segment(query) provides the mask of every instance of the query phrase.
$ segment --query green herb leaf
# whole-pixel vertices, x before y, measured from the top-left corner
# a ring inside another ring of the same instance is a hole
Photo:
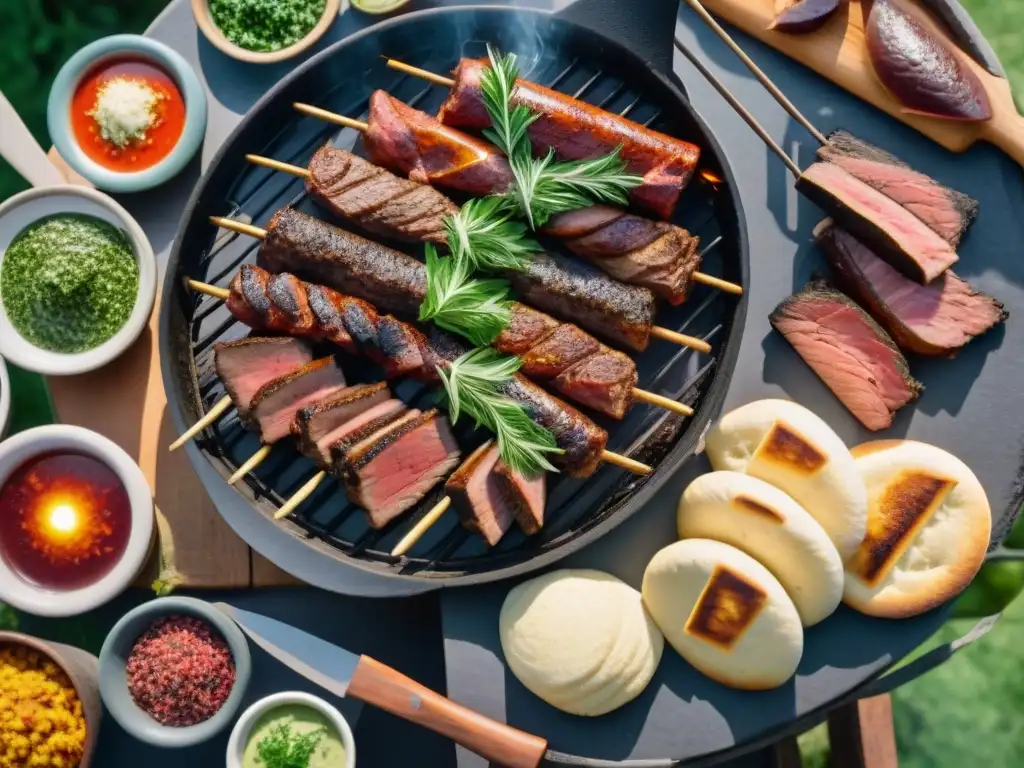
[[[526,237],[527,229],[523,223],[510,220],[516,211],[515,206],[508,198],[500,196],[490,196],[485,198],[469,200],[456,215],[445,218],[448,246],[454,258],[464,260],[474,270],[497,272],[512,270],[523,271],[531,254],[540,250],[540,245]]]
[[[478,346],[487,346],[493,342],[510,321],[508,281],[498,279],[474,279],[470,277],[471,267],[467,259],[454,256],[440,257],[432,245],[426,244],[427,294],[420,307],[419,320],[431,320],[441,327],[465,337]]]
[[[266,768],[308,768],[310,760],[327,729],[323,728],[300,735],[294,732],[290,726],[284,723],[280,723],[271,729],[269,733],[257,743],[257,754],[259,762]]]
[[[495,435],[500,456],[511,470],[529,475],[542,471],[557,471],[545,455],[562,453],[550,432],[533,422],[521,405],[502,394],[501,389],[519,369],[521,362],[520,358],[503,356],[489,348],[477,348],[466,353],[450,364],[447,369],[438,368],[448,402],[448,409],[453,425],[464,412]]]
[[[492,123],[492,128],[484,130],[484,135],[495,144],[511,159],[530,155],[530,143],[526,133],[528,127],[541,116],[533,114],[523,105],[513,106],[519,71],[515,54],[502,56],[488,44],[488,54],[491,66],[481,75],[481,88],[484,104]]]

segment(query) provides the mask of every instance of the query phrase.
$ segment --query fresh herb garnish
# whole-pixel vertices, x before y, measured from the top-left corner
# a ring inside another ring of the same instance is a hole
[[[491,65],[481,76],[481,92],[493,126],[484,134],[505,152],[516,180],[515,189],[509,194],[515,198],[519,209],[533,230],[541,227],[553,214],[587,207],[597,202],[626,204],[629,190],[643,182],[640,176],[628,173],[618,150],[601,157],[587,160],[555,162],[552,150],[544,158],[533,158],[526,129],[538,118],[524,106],[514,104],[518,68],[514,54],[502,56],[488,46],[488,53]]]
[[[310,760],[326,731],[325,727],[301,735],[296,733],[286,723],[280,723],[271,729],[269,733],[257,743],[257,754],[259,761],[267,768],[308,768]]]
[[[469,259],[456,256],[440,257],[432,245],[425,246],[427,282],[427,294],[420,306],[419,320],[431,320],[441,327],[465,337],[478,346],[489,346],[509,324],[510,316],[508,296],[509,286],[508,281],[497,279],[476,279],[471,277],[472,268]]]
[[[317,25],[324,13],[327,0],[208,0],[208,11],[213,22],[229,41],[248,50],[260,52],[271,52],[287,48],[302,39]]]
[[[456,215],[445,218],[448,248],[454,257],[465,260],[473,270],[496,272],[511,270],[523,271],[530,255],[540,250],[538,243],[526,237],[527,231],[525,225],[512,219],[516,211],[505,196],[490,196],[485,198],[469,200]]]
[[[438,368],[448,402],[448,408],[452,423],[456,423],[463,411],[496,436],[500,457],[512,471],[531,475],[543,470],[557,471],[544,455],[562,453],[550,432],[540,427],[530,419],[523,407],[502,393],[500,388],[511,379],[521,365],[520,358],[504,356],[489,348],[477,348],[466,353],[451,363],[447,369]]]

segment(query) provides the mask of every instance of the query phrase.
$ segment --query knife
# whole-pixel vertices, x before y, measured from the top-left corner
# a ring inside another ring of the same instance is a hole
[[[338,697],[348,696],[380,708],[406,720],[423,726],[449,738],[495,763],[510,768],[536,768],[544,757],[548,745],[545,740],[493,720],[453,702],[378,661],[364,655],[359,656],[285,623],[223,603],[212,604],[234,621],[253,642],[285,665]]]
[[[919,0],[923,5],[938,16],[945,24],[957,43],[992,74],[1004,79],[1006,75],[993,49],[970,16],[958,0]]]

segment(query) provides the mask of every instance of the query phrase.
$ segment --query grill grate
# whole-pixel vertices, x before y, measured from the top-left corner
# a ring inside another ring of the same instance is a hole
[[[217,233],[204,218],[214,213],[263,225],[277,209],[289,205],[346,227],[309,201],[301,179],[244,163],[244,154],[252,152],[302,166],[325,141],[360,152],[359,134],[291,111],[291,102],[306,101],[341,114],[365,120],[369,95],[379,87],[424,111],[436,112],[446,90],[388,70],[366,51],[398,54],[410,64],[441,73],[452,69],[462,55],[484,56],[484,40],[497,41],[503,50],[518,52],[525,77],[660,130],[694,141],[705,149],[702,164],[720,178],[729,178],[711,140],[684,102],[658,78],[630,57],[587,39],[593,33],[539,16],[513,14],[517,24],[533,26],[530,36],[497,19],[498,15],[465,10],[386,26],[387,31],[315,60],[276,88],[227,143],[199,189],[184,233],[176,244],[171,268],[182,274],[226,287],[239,265],[255,260],[259,242],[233,233]],[[641,458],[655,467],[655,473],[643,480],[607,464],[585,481],[549,475],[545,526],[537,536],[525,537],[515,525],[492,550],[459,526],[455,512],[448,512],[404,559],[391,558],[389,551],[406,531],[444,495],[442,487],[381,531],[374,531],[332,478],[280,526],[331,556],[353,559],[373,569],[400,575],[447,579],[465,575],[494,579],[506,569],[552,553],[566,554],[571,544],[614,518],[622,517],[635,492],[665,476],[689,455],[707,411],[704,401],[715,383],[729,374],[720,362],[724,348],[738,343],[730,334],[742,302],[699,284],[683,307],[659,307],[658,324],[707,340],[713,347],[712,357],[653,339],[648,350],[636,357],[640,386],[699,408],[692,420],[640,403],[620,422],[595,417],[610,433],[609,449]],[[176,327],[185,328],[174,358],[182,361],[180,380],[191,418],[208,409],[226,393],[214,374],[212,343],[244,337],[250,330],[231,316],[221,300],[179,291],[167,307],[182,314]],[[696,178],[683,194],[674,222],[700,236],[705,272],[741,282],[745,274],[745,251],[738,210],[730,189]],[[317,471],[286,440],[238,488],[267,516]],[[201,452],[226,476],[260,447],[257,437],[245,431],[232,411],[200,437]],[[368,361],[338,353],[350,382],[379,380],[381,374]],[[391,384],[396,396],[417,407],[430,404],[431,392],[415,382],[401,380]],[[456,431],[465,456],[480,438],[461,423]],[[420,257],[423,248],[402,248]],[[615,69],[600,67],[597,62],[613,62]]]

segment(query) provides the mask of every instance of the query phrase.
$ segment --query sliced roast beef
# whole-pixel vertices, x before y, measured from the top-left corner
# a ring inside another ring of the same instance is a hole
[[[815,231],[816,239],[827,255],[836,285],[868,311],[888,332],[900,347],[906,351],[931,356],[951,356],[973,338],[984,333],[1007,318],[1008,313],[996,299],[977,290],[950,270],[927,285],[920,285],[902,275],[846,231],[825,220]]]
[[[489,440],[472,453],[451,476],[445,485],[445,489],[457,512],[463,527],[480,535],[490,547],[497,544],[515,519],[515,509],[493,469],[500,458],[497,445]]]
[[[816,280],[780,304],[769,317],[773,327],[779,331],[848,409],[867,428],[874,431],[889,427],[897,410],[917,398],[924,387],[909,374],[907,362],[894,342],[877,323],[849,298],[821,280]]]
[[[289,435],[292,423],[300,409],[336,394],[345,387],[344,375],[333,358],[327,357],[313,362],[294,372],[275,379],[262,386],[252,398],[248,416],[254,427],[258,429],[262,442],[269,445]]]
[[[546,500],[546,473],[542,471],[530,476],[526,476],[509,468],[504,461],[500,460],[494,466],[494,473],[505,494],[511,501],[517,522],[526,534],[532,535],[538,532],[543,525]]]
[[[838,165],[849,173],[906,208],[955,248],[978,211],[978,201],[963,193],[940,184],[931,178],[915,170],[894,156],[842,130],[838,130],[828,136],[828,143],[818,149],[817,154],[820,159]]]
[[[912,213],[890,198],[861,181],[838,166],[830,163],[816,162],[805,170],[797,182],[798,189],[832,216],[838,224],[856,236],[905,275],[923,284],[934,280],[959,259],[949,243],[937,234]]]
[[[251,399],[261,387],[273,380],[298,370],[312,361],[312,353],[307,345],[295,338],[252,337],[236,341],[215,343],[214,348],[214,364],[216,372],[237,409],[240,418],[247,418]]]
[[[407,419],[399,419],[389,428],[349,448],[335,471],[341,474],[350,498],[365,509],[372,527],[377,530],[421,500],[434,485],[441,480],[458,464],[460,453],[447,421],[437,410],[431,410]]]
[[[373,384],[348,387],[332,397],[299,410],[292,426],[300,449],[305,455],[326,466],[330,461],[329,449],[335,433],[356,417],[391,399],[390,391],[384,382]]]
[[[329,448],[331,457],[330,465],[340,479],[344,478],[345,458],[347,451],[354,446],[381,434],[398,422],[417,417],[422,412],[417,409],[409,409],[399,400],[389,400],[354,419],[338,430],[338,434],[334,436]]]

